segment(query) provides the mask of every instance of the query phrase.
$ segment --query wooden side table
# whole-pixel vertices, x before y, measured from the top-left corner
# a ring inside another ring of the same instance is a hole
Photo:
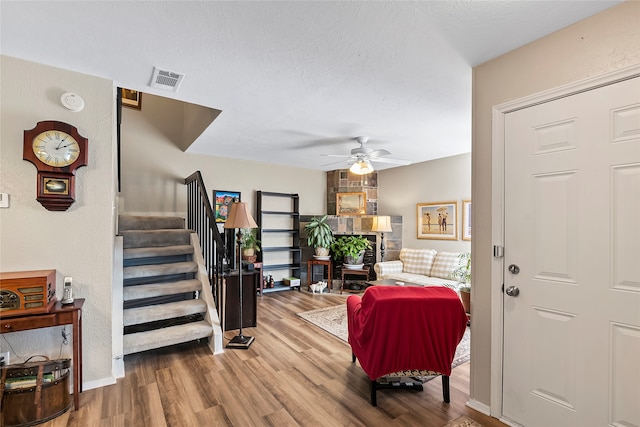
[[[315,258],[311,259],[307,262],[308,270],[307,278],[308,282],[308,291],[310,285],[313,281],[313,266],[318,265],[323,265],[323,279],[324,277],[324,266],[326,266],[328,271],[327,275],[328,277],[328,284],[327,288],[329,293],[331,292],[332,276],[332,260],[320,260]]]
[[[364,276],[365,282],[369,276],[369,266],[365,266],[361,270],[342,268],[341,273],[342,278],[341,283],[340,291],[341,295],[344,289],[345,280],[345,276],[351,275]],[[360,292],[360,290],[357,291]]]
[[[76,298],[73,303],[64,305],[58,300],[51,311],[47,313],[37,314],[27,314],[23,316],[4,318],[0,318],[0,333],[5,333],[65,325],[71,324],[73,331],[73,353],[72,357],[73,379],[73,389],[74,409],[79,410],[79,394],[82,390],[82,308],[85,298]]]

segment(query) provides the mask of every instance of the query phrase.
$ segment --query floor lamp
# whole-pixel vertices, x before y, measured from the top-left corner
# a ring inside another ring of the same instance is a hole
[[[232,338],[226,347],[240,349],[248,349],[255,338],[250,336],[244,336],[242,332],[243,314],[243,276],[241,256],[242,244],[242,228],[256,228],[258,227],[255,221],[252,217],[248,209],[246,202],[234,202],[231,206],[231,208],[224,226],[225,229],[238,229],[237,234],[237,240],[238,252],[237,256],[239,292],[239,315],[240,319],[239,328],[239,334]]]
[[[391,232],[392,230],[390,220],[390,216],[375,216],[373,219],[372,231],[376,232],[380,232],[381,236],[381,242],[380,246],[381,260],[379,261],[384,261],[384,253],[385,249],[384,240],[384,232]]]

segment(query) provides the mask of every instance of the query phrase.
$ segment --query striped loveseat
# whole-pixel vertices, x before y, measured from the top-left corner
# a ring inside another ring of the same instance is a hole
[[[402,248],[398,259],[400,260],[379,262],[374,265],[374,269],[378,279],[390,279],[402,282],[418,284],[426,286],[444,286],[457,290],[458,281],[451,279],[451,274],[460,264],[460,253],[454,252],[438,252],[432,249],[418,249]]]

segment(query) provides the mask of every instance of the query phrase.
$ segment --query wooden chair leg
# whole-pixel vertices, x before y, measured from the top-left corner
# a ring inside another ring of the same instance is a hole
[[[450,393],[449,380],[449,376],[442,375],[442,385],[444,402],[446,403],[450,403]]]
[[[377,395],[376,397],[377,389],[377,382],[376,380],[372,380],[371,383],[371,396],[370,401],[371,399],[371,405],[375,407],[377,406]]]

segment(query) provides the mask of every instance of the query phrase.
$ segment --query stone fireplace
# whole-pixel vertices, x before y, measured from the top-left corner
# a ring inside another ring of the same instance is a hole
[[[371,273],[369,279],[375,280],[375,274],[373,270],[373,265],[380,260],[380,233],[372,232],[373,219],[378,213],[378,175],[375,171],[366,175],[357,175],[345,170],[327,171],[327,206],[328,222],[333,232],[334,236],[338,237],[344,235],[361,235],[369,238],[372,242],[373,249],[365,254],[365,264],[369,265]],[[337,193],[366,192],[366,215],[336,215],[337,201]],[[403,219],[400,215],[391,217],[392,232],[384,234],[385,253],[384,260],[397,260],[402,247]],[[300,246],[302,250],[302,260],[304,264],[314,256],[314,250],[308,246],[304,226],[315,216],[321,216],[325,213],[321,213],[313,215],[301,215],[300,220],[301,233],[300,238]],[[333,265],[333,278],[339,280],[341,276],[341,266]],[[302,271],[303,280],[306,280],[306,266]]]
[[[378,175],[375,171],[366,175],[357,175],[352,173],[347,170],[337,170],[327,172],[327,213],[333,215],[337,215],[337,193],[365,192],[366,196],[366,215],[378,215]]]

